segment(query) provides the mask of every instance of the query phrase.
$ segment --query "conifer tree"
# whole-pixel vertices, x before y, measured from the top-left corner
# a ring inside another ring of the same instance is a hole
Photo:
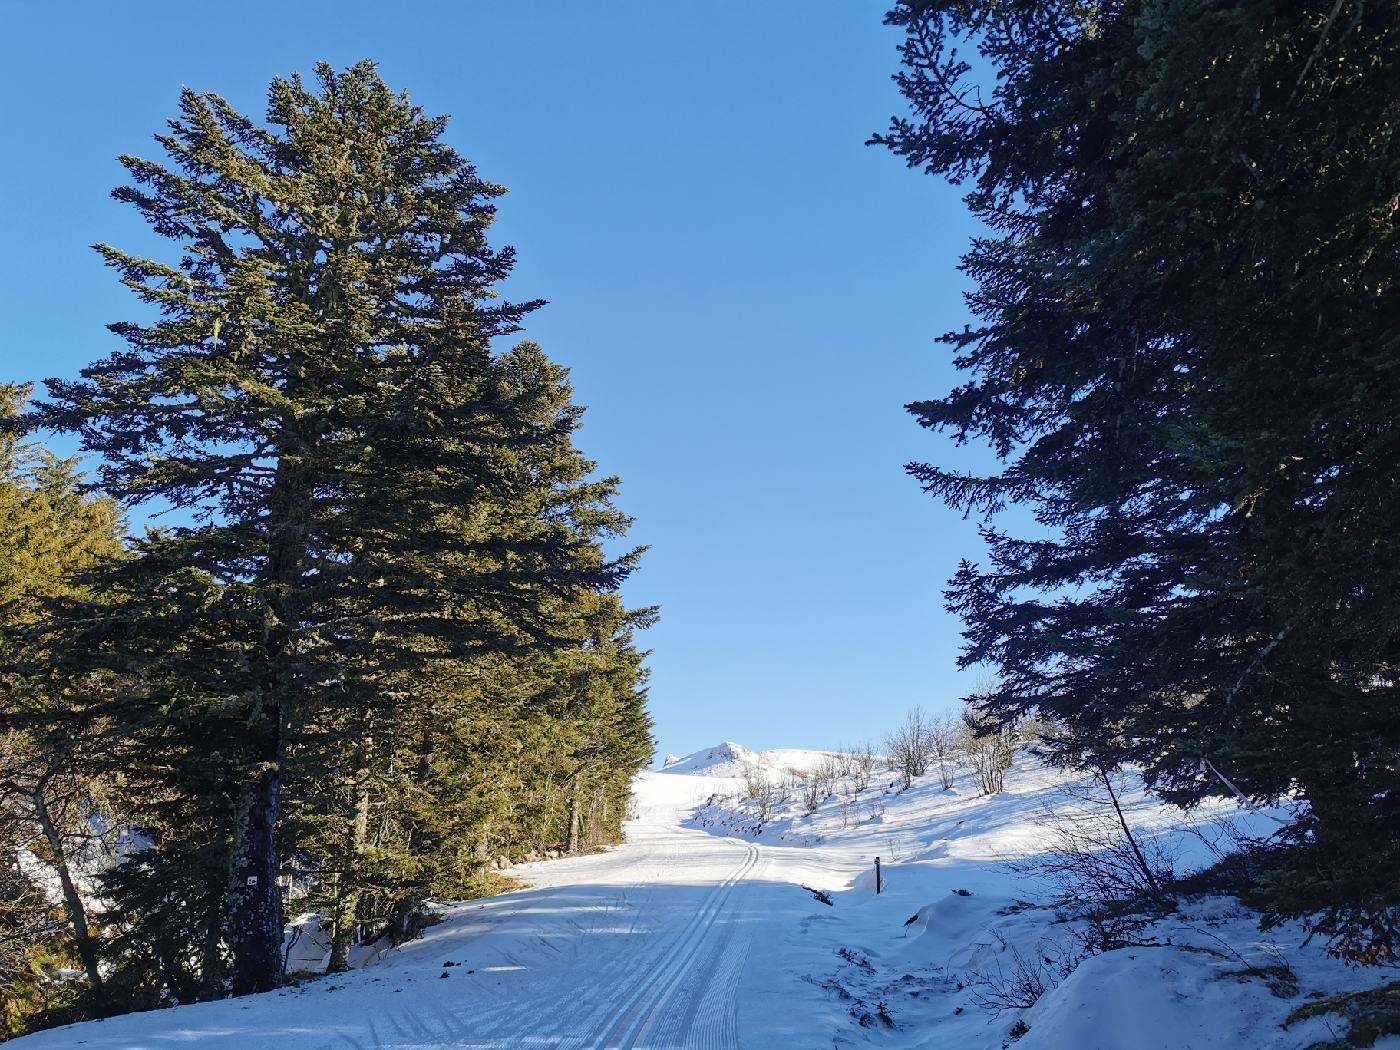
[[[99,958],[99,941],[87,900],[79,892],[75,860],[91,847],[90,819],[103,789],[85,753],[93,739],[93,725],[68,719],[62,679],[47,670],[55,659],[46,626],[55,602],[87,592],[86,574],[121,555],[122,522],[112,501],[87,495],[74,461],[61,459],[38,444],[18,438],[12,428],[29,390],[0,384],[0,454],[0,670],[0,866],[11,873],[5,883],[12,892],[10,915],[22,929],[27,921],[42,930],[47,900],[16,863],[19,850],[48,867],[61,895],[67,929],[66,948],[74,954],[86,977],[89,1007],[100,1010],[104,990]],[[51,937],[36,936],[33,948],[56,948]],[[61,958],[66,943],[60,938],[54,957]]]
[[[995,665],[1002,683],[992,703],[1006,721],[1040,709],[1065,725],[1060,757],[1088,765],[1136,762],[1165,797],[1184,803],[1237,790],[1260,802],[1300,792],[1307,802],[1288,832],[1298,847],[1272,882],[1268,904],[1277,914],[1310,913],[1338,952],[1373,962],[1394,953],[1400,845],[1400,545],[1400,481],[1395,474],[1397,206],[1400,183],[1400,10],[1358,2],[1090,3],[915,0],[888,15],[906,33],[898,84],[913,110],[878,138],[913,166],[967,183],[969,207],[991,229],[963,258],[976,325],[945,337],[970,380],[944,397],[909,406],[921,425],[991,446],[1004,468],[984,478],[925,463],[910,468],[929,491],[961,510],[986,516],[987,562],[963,564],[947,593],[968,626],[964,663]],[[992,520],[1013,504],[1034,511],[1037,531]],[[958,46],[981,53],[977,68],[957,55]]]
[[[188,90],[160,143],[166,162],[122,157],[133,183],[114,192],[180,249],[172,264],[98,245],[105,259],[153,312],[147,320],[112,325],[127,345],[71,381],[53,379],[30,424],[82,433],[85,448],[101,457],[100,482],[122,503],[172,506],[184,522],[147,536],[125,570],[127,610],[86,635],[91,649],[140,679],[147,709],[175,710],[190,727],[234,717],[240,730],[219,746],[220,767],[237,781],[227,902],[232,990],[238,994],[272,988],[280,980],[285,790],[300,768],[326,768],[333,712],[365,704],[394,705],[380,690],[437,662],[557,643],[552,606],[582,594],[611,591],[630,570],[636,556],[604,557],[600,543],[627,525],[611,504],[612,480],[594,481],[568,441],[578,410],[558,402],[559,381],[538,382],[543,356],[528,346],[498,355],[491,341],[512,333],[535,303],[504,302],[493,289],[511,271],[512,252],[486,243],[495,200],[502,192],[441,140],[446,124],[390,91],[369,62],[339,72],[319,65],[313,87],[297,76],[272,82],[264,127],[216,96]]]

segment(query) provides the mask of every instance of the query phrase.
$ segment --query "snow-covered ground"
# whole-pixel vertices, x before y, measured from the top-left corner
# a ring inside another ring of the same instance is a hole
[[[660,1048],[794,1050],[871,1046],[1107,1050],[1304,1048],[1345,1031],[1345,1022],[1320,1018],[1281,1027],[1288,1014],[1313,996],[1375,985],[1395,974],[1355,970],[1328,958],[1294,926],[1260,933],[1254,916],[1230,897],[1186,900],[1175,914],[1135,931],[1135,945],[1081,958],[1080,925],[1044,904],[1051,887],[1013,864],[1044,847],[1043,811],[1064,804],[1060,776],[1023,759],[1008,774],[1004,794],[982,797],[966,773],[946,792],[932,775],[902,793],[880,772],[862,792],[838,791],[808,815],[796,801],[781,803],[761,825],[753,804],[738,800],[746,767],[780,776],[817,768],[822,752],[755,752],[727,743],[640,775],[626,844],[601,854],[516,867],[529,888],[494,898],[448,905],[425,936],[358,970],[265,995],[121,1017],[42,1033],[15,1042],[20,1049],[151,1050],[195,1045],[220,1050],[457,1050],[461,1048]],[[1187,868],[1208,858],[1203,842],[1180,829],[1180,815],[1131,792],[1124,799],[1129,819],[1154,844]],[[1210,839],[1223,821],[1249,824],[1230,809],[1220,808],[1195,815]],[[1034,1006],[1006,1006],[1028,977],[1044,987]],[[882,857],[884,893],[874,893],[874,857]],[[1394,1036],[1375,1045],[1400,1048]]]

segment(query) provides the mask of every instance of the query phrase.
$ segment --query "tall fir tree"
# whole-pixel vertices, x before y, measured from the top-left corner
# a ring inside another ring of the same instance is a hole
[[[19,853],[47,868],[59,895],[67,936],[36,933],[31,953],[18,955],[13,984],[0,978],[6,997],[22,1003],[30,996],[18,986],[33,978],[37,953],[48,952],[54,964],[73,957],[85,975],[87,1009],[103,1010],[104,984],[94,918],[79,886],[79,861],[94,850],[92,825],[103,791],[98,770],[88,759],[97,724],[68,717],[67,683],[50,669],[55,662],[48,622],[57,601],[91,596],[90,574],[121,557],[123,525],[113,501],[87,494],[77,464],[13,433],[29,390],[0,384],[0,599],[0,868],[9,873],[0,892],[13,904],[8,912],[21,929],[46,930],[42,915],[52,907],[45,889],[26,875]]]
[[[179,116],[159,138],[167,163],[123,157],[134,184],[115,191],[181,252],[173,266],[99,244],[98,250],[157,316],[111,326],[127,345],[71,381],[51,380],[30,425],[80,432],[87,450],[101,457],[101,484],[125,505],[168,505],[184,522],[147,536],[123,571],[131,611],[85,632],[88,648],[141,680],[145,708],[176,714],[195,726],[234,715],[240,731],[217,750],[237,784],[227,903],[234,994],[270,989],[280,981],[285,790],[298,765],[329,767],[316,749],[343,745],[322,732],[332,711],[377,703],[394,719],[392,681],[441,662],[560,643],[556,603],[615,589],[637,556],[604,557],[601,544],[628,524],[611,505],[612,480],[593,481],[567,439],[578,421],[535,348],[492,352],[537,303],[507,303],[493,289],[510,272],[513,256],[486,243],[495,200],[502,192],[441,140],[446,124],[390,91],[369,62],[339,72],[319,65],[313,87],[297,76],[272,82],[265,127],[240,114],[218,96],[185,91]]]
[[[1090,3],[917,0],[897,6],[887,18],[906,32],[897,82],[913,111],[877,138],[913,166],[969,184],[968,205],[990,230],[963,258],[976,325],[946,338],[970,380],[945,397],[909,406],[921,425],[991,446],[1004,468],[987,477],[916,463],[912,474],[953,507],[985,516],[986,564],[964,563],[947,595],[968,626],[964,664],[993,664],[1002,678],[993,706],[1008,720],[1038,708],[1068,726],[1064,761],[1137,763],[1164,796],[1184,804],[1237,789],[1259,802],[1299,793],[1307,800],[1286,834],[1296,846],[1260,891],[1272,914],[1308,913],[1339,953],[1372,962],[1394,955],[1400,867],[1400,558],[1395,371],[1400,358],[1396,240],[1400,177],[1400,8],[1355,0]],[[1039,529],[1006,528],[993,519],[1013,504],[1033,511]]]

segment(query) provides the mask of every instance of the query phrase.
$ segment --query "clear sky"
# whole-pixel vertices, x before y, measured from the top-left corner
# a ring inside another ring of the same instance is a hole
[[[862,142],[902,106],[892,83],[898,38],[878,2],[546,3],[330,3],[250,0],[162,5],[0,0],[0,140],[7,144],[0,170],[0,380],[68,376],[115,346],[103,324],[130,315],[134,304],[87,246],[99,240],[159,252],[136,217],[106,195],[121,179],[117,153],[157,154],[150,137],[175,110],[181,85],[217,92],[261,118],[267,81],[325,59],[339,66],[373,57],[390,85],[453,119],[447,138],[490,179],[508,185],[495,238],[519,249],[513,296],[549,299],[526,332],[572,371],[578,399],[590,408],[579,444],[623,482],[622,507],[637,518],[633,538],[652,549],[625,594],[633,604],[661,604],[662,623],[648,633],[658,753],[686,753],[730,737],[752,747],[820,746],[881,736],[913,704],[948,707],[968,684],[955,670],[959,623],[942,610],[942,588],[961,557],[980,553],[974,527],[922,494],[901,468],[908,459],[950,459],[952,443],[919,429],[902,404],[944,392],[957,378],[936,335],[968,321],[955,262],[975,229],[955,190]]]

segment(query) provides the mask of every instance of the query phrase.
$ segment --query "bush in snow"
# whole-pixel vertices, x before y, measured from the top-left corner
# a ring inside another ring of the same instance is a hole
[[[961,749],[961,723],[957,717],[947,712],[930,718],[927,723],[926,732],[927,744],[933,764],[937,767],[942,787],[946,790],[952,787],[957,770],[958,753]]]
[[[960,729],[961,748],[966,753],[969,763],[978,776],[983,794],[997,794],[1003,790],[1005,773],[1011,766],[1022,739],[1015,727],[1003,724],[978,705],[973,703],[962,715]]]
[[[845,757],[849,770],[846,775],[853,794],[858,795],[868,788],[876,770],[879,766],[880,760],[873,750],[869,742],[845,752]]]
[[[1031,859],[1014,865],[1018,870],[1048,878],[1056,885],[1060,902],[1081,911],[1104,911],[1106,906],[1137,902],[1160,907],[1172,903],[1168,889],[1174,878],[1174,858],[1162,839],[1140,839],[1130,828],[1121,806],[1122,783],[1115,774],[1101,773],[1093,781],[1068,783],[1059,789],[1060,801],[1046,806],[1037,822],[1045,835],[1045,850]]]
[[[744,766],[742,775],[743,791],[743,799],[754,802],[759,822],[766,822],[772,815],[776,808],[792,799],[797,782],[793,776],[775,777],[757,764],[749,763]]]
[[[1048,991],[1054,988],[1078,966],[1086,956],[1073,942],[1044,939],[1028,955],[994,932],[1001,950],[990,966],[967,972],[967,982],[972,990],[972,999],[977,1005],[996,1013],[1009,1009],[1028,1010]]]
[[[925,775],[934,754],[930,733],[931,720],[921,707],[916,706],[897,729],[886,737],[885,745],[892,768],[902,776],[904,789],[908,788],[914,780]]]
[[[815,767],[803,775],[799,780],[797,786],[804,810],[809,815],[815,812],[822,803],[835,792],[837,783],[843,779],[848,769],[852,768],[848,756],[839,753],[823,755]]]

